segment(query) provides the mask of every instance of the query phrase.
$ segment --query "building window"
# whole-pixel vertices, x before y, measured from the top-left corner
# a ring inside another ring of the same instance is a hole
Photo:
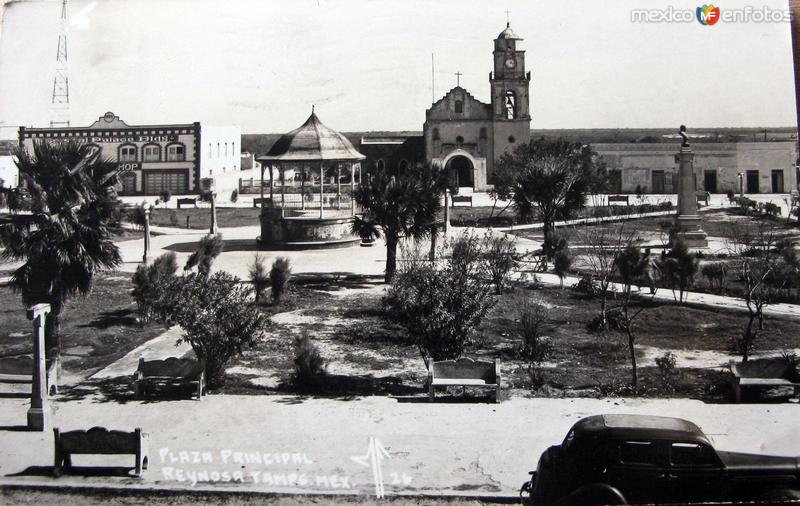
[[[123,145],[119,147],[118,160],[120,162],[137,162],[136,153],[136,145]]]
[[[434,141],[438,141],[440,139],[439,132],[438,128],[433,128],[432,135],[432,137]]]
[[[384,170],[385,168],[385,164],[383,159],[379,159],[376,164],[377,169],[380,170]]]
[[[228,144],[226,141],[224,144],[224,155],[227,159],[228,155]]]
[[[405,159],[403,159],[398,163],[398,168],[399,172],[407,171],[409,166],[409,162]]]
[[[463,113],[463,102],[460,100],[456,100],[455,103],[455,113]]]
[[[172,144],[167,147],[167,161],[185,161],[185,147],[181,144]]]
[[[212,146],[211,142],[210,144],[209,142],[208,149],[208,157],[211,158],[213,157]]]
[[[464,141],[464,138],[461,136],[457,136],[456,138],[456,142],[459,146],[463,145]]]
[[[220,143],[217,143],[216,157],[219,158],[220,156]]]
[[[514,136],[509,136],[508,138],[508,142],[511,144],[515,143],[516,140]]]
[[[155,162],[160,161],[160,146],[152,144],[143,146],[143,161],[148,162]]]
[[[482,127],[480,130],[480,139],[487,139],[487,131],[486,127]]]
[[[516,99],[516,95],[514,91],[508,90],[506,93],[505,102],[504,102],[506,118],[509,119],[515,119],[517,116]]]
[[[236,153],[235,148],[235,142],[231,143],[231,156],[234,157],[235,157]]]

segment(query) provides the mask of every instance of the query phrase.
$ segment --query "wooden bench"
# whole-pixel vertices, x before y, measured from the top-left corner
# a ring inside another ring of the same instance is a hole
[[[30,356],[25,355],[13,357],[4,357],[0,358],[0,383],[7,384],[27,384],[32,385],[34,369],[34,359]],[[47,390],[49,395],[55,395],[58,391],[58,372],[59,366],[58,359],[48,359],[46,363]]]
[[[253,207],[256,208],[260,207],[263,203],[264,208],[270,205],[272,199],[264,197],[266,198],[254,198],[253,201]]]
[[[55,447],[54,454],[54,474],[57,478],[62,474],[62,470],[68,470],[72,467],[71,456],[75,454],[100,454],[104,455],[119,454],[135,454],[135,475],[140,476],[143,470],[148,468],[148,436],[142,432],[141,428],[137,428],[132,432],[127,432],[107,429],[102,427],[94,427],[88,430],[78,430],[61,433],[59,428],[54,428]]]
[[[455,207],[456,202],[457,203],[465,203],[469,205],[469,207],[473,207],[473,197],[471,196],[463,196],[453,195],[451,198],[451,207]]]
[[[495,402],[498,402],[501,383],[501,377],[497,358],[493,362],[485,361],[478,361],[468,358],[461,358],[457,360],[451,360],[431,362],[428,373],[429,402],[435,399],[435,387],[463,386],[491,388],[495,390]]]
[[[730,369],[733,374],[732,387],[735,403],[741,403],[741,391],[743,387],[793,387],[795,396],[800,392],[800,379],[795,363],[784,357],[752,359],[742,363],[730,362]]]
[[[193,205],[196,209],[197,205],[197,199],[195,198],[178,198],[177,201],[177,209],[181,209],[181,206],[185,204],[186,205]]]
[[[134,387],[136,398],[141,399],[149,387],[156,385],[181,385],[190,384],[196,386],[197,399],[201,401],[205,386],[204,362],[199,362],[193,359],[171,357],[163,360],[152,360],[148,361],[140,358],[134,378]]]
[[[697,192],[696,190],[696,195],[697,203],[699,204],[702,202],[705,206],[709,206],[710,198],[710,193],[707,191],[702,190],[698,190]]]
[[[608,198],[608,206],[610,206],[615,203],[624,203],[625,205],[629,205],[629,196],[627,195],[609,195]]]

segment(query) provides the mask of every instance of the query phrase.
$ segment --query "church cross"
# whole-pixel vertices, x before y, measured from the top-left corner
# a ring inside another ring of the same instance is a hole
[[[455,74],[457,77],[457,86],[460,86],[460,76],[464,74],[461,74],[463,73],[457,72]]]
[[[505,11],[507,18],[507,26],[510,26],[510,20],[509,16],[511,12],[512,11],[507,10]]]

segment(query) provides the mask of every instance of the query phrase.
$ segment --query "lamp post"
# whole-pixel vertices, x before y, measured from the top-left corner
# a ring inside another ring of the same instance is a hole
[[[743,172],[738,172],[739,188],[739,197],[743,199],[744,193],[743,176]]]
[[[151,247],[150,242],[150,218],[151,214],[152,206],[151,204],[146,204],[144,211],[145,215],[144,224],[144,245],[143,262],[146,266],[151,260],[151,256],[150,251]]]
[[[41,303],[28,308],[27,313],[28,319],[33,321],[34,330],[33,335],[34,367],[32,379],[31,404],[27,414],[27,424],[29,429],[33,431],[44,431],[49,418],[48,394],[44,343],[45,339],[45,326],[46,316],[51,310],[50,304]]]
[[[210,234],[215,235],[218,233],[215,200],[217,195],[212,186],[212,189],[210,193],[211,203],[211,217]]]

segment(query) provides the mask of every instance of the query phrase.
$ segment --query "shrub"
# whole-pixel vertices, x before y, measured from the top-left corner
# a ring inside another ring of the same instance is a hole
[[[269,275],[271,286],[272,295],[274,303],[279,303],[287,288],[291,277],[291,264],[288,258],[284,257],[278,257],[273,263]]]
[[[723,262],[706,262],[701,269],[701,274],[708,282],[712,290],[716,290],[719,294],[724,294],[727,288],[728,283],[727,274],[728,269],[726,264]]]
[[[495,302],[492,298],[489,277],[474,236],[465,236],[455,240],[452,256],[440,262],[428,262],[422,254],[406,254],[407,261],[402,263],[383,300],[384,317],[389,321],[403,325],[414,340],[427,367],[431,359],[435,361],[459,358],[470,341],[470,332],[481,322]]]
[[[213,261],[224,250],[224,242],[221,235],[207,235],[199,241],[197,249],[189,258],[183,270],[187,271],[196,266],[199,274],[208,277]]]
[[[224,382],[225,367],[232,358],[240,353],[245,345],[251,345],[259,340],[267,325],[266,317],[254,306],[249,289],[240,279],[221,270],[208,277],[196,273],[174,278],[157,302],[156,310],[161,321],[180,325],[184,332],[177,342],[188,342],[199,360],[205,361],[206,380],[210,388],[219,388]]]
[[[625,331],[626,324],[625,323],[625,319],[620,308],[613,308],[613,309],[606,311],[605,317],[608,330],[621,332]],[[587,329],[593,332],[598,332],[604,330],[603,319],[603,315],[599,314],[592,318],[587,324]]]
[[[234,189],[231,194],[230,199],[230,200],[232,203],[236,203],[239,195],[238,190]]]
[[[662,388],[667,392],[670,393],[674,392],[675,388],[674,382],[676,374],[676,358],[674,354],[670,352],[666,352],[661,356],[656,358],[655,362],[659,370],[659,376]]]
[[[164,203],[166,205],[171,199],[171,192],[168,190],[163,190],[159,195],[160,201]]]
[[[728,191],[727,189],[726,195],[729,202],[729,203],[733,204],[734,202],[735,197],[735,193],[733,190],[729,189]]]
[[[270,276],[267,271],[264,259],[260,254],[256,253],[249,269],[250,281],[253,286],[255,295],[255,302],[257,306],[260,300],[261,294],[266,287],[270,285]]]
[[[132,278],[133,288],[132,295],[136,303],[140,324],[146,324],[154,318],[154,306],[173,280],[178,267],[175,252],[170,252],[157,257],[149,266],[139,265]]]
[[[677,288],[679,291],[679,303],[683,301],[685,291],[691,288],[696,274],[698,270],[698,261],[683,241],[677,240],[672,249],[660,263],[660,270],[662,279],[666,285],[670,287],[673,291]]]
[[[127,209],[125,213],[127,220],[131,223],[139,230],[143,230],[144,229],[146,218],[145,205],[144,203]],[[153,212],[151,209],[151,213]]]
[[[595,298],[601,294],[601,288],[598,281],[590,274],[583,274],[575,285],[572,286],[572,290],[589,298]]]
[[[300,335],[294,337],[294,371],[292,377],[292,381],[295,387],[302,391],[310,391],[315,390],[324,382],[325,368],[324,360],[317,347],[311,340],[306,330]]]
[[[568,249],[557,251],[554,257],[554,269],[560,280],[560,286],[563,288],[564,279],[568,273],[572,263],[572,259]]]
[[[542,252],[549,259],[553,259],[558,252],[568,249],[568,242],[566,237],[557,233],[551,233],[545,239],[542,246]]]
[[[658,211],[669,211],[673,210],[674,206],[672,202],[670,201],[662,201],[664,202],[660,202],[657,206]]]
[[[515,257],[515,239],[510,236],[505,234],[495,236],[487,235],[485,241],[485,247],[484,256],[487,268],[491,276],[495,289],[496,294],[501,294],[508,280],[510,274],[517,265],[517,261]]]
[[[780,207],[776,204],[772,202],[767,202],[765,203],[759,203],[758,208],[763,214],[770,217],[774,217],[780,215],[781,211]]]
[[[522,347],[522,355],[530,366],[535,366],[548,357],[552,350],[551,343],[541,335],[541,330],[542,326],[547,320],[549,316],[549,308],[540,298],[526,301],[521,312],[519,326],[521,335],[523,340]]]

